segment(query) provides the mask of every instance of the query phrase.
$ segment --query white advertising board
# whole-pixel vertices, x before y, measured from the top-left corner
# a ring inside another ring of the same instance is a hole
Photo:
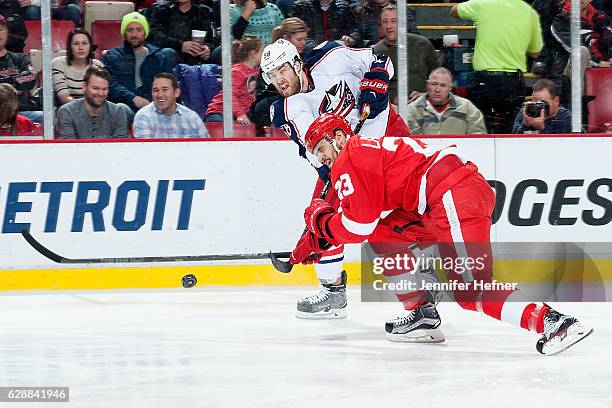
[[[291,250],[303,227],[302,212],[311,195],[317,175],[305,161],[297,156],[297,147],[289,140],[260,140],[252,141],[137,142],[124,143],[21,143],[0,145],[1,176],[0,181],[0,269],[50,268],[53,263],[35,252],[19,233],[26,228],[49,249],[68,257],[123,257],[220,254]],[[499,241],[563,241],[606,242],[612,237],[612,168],[608,156],[612,149],[612,138],[598,137],[465,138],[429,139],[430,144],[457,144],[465,158],[475,162],[488,180],[495,184],[498,200],[493,239]],[[346,260],[357,259],[357,251],[352,247]]]

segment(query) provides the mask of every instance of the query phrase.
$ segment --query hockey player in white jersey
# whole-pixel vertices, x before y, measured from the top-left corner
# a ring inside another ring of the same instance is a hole
[[[409,136],[410,132],[404,121],[390,106],[387,92],[389,80],[394,74],[393,64],[387,56],[374,54],[373,49],[352,49],[333,42],[324,42],[317,47],[302,61],[294,45],[285,40],[280,39],[264,48],[261,65],[264,81],[273,85],[282,97],[271,105],[271,119],[274,126],[281,128],[299,147],[299,154],[308,160],[317,170],[319,178],[312,197],[319,197],[325,183],[329,178],[329,168],[308,153],[304,144],[304,135],[314,120],[324,113],[332,113],[342,115],[355,128],[363,108],[367,104],[370,113],[359,134],[376,138],[382,135]],[[315,266],[321,289],[315,294],[299,301],[297,307],[297,318],[341,318],[346,316],[346,274],[342,269],[344,246],[329,248],[316,259]],[[310,254],[310,247],[303,244],[300,239],[290,259],[293,264],[304,262]],[[328,194],[328,201],[333,205],[337,205],[337,194]]]

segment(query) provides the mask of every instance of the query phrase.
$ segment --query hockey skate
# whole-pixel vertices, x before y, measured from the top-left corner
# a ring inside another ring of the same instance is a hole
[[[440,317],[434,304],[429,302],[423,304],[416,309],[409,312],[407,315],[394,318],[385,323],[386,338],[391,341],[398,342],[428,343],[440,343],[445,341],[444,335],[439,328],[441,321]]]
[[[340,284],[329,284],[321,281],[320,291],[315,294],[298,301],[297,308],[296,317],[304,319],[330,319],[345,318],[347,305],[346,290],[347,275],[345,271],[342,271]]]
[[[593,332],[592,327],[583,326],[576,318],[562,314],[551,308],[544,317],[544,331],[543,335],[538,341],[536,345],[537,352],[547,355],[552,355],[561,352],[585,338]]]

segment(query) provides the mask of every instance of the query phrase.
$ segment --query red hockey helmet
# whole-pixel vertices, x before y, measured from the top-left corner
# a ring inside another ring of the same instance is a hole
[[[313,152],[316,145],[324,138],[331,142],[333,138],[333,133],[338,129],[342,130],[348,136],[352,135],[352,130],[349,123],[341,116],[329,113],[324,113],[312,122],[308,129],[305,136],[305,144],[307,149],[311,152]]]

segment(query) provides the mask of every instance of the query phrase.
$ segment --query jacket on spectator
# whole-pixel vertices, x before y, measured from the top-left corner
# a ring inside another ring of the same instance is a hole
[[[478,134],[487,133],[484,121],[483,115],[470,100],[449,93],[449,102],[445,111],[441,113],[437,112],[428,102],[427,97],[427,93],[408,105],[408,124],[411,131],[414,135],[435,134],[446,134],[450,135],[463,134]]]
[[[30,100],[30,91],[34,88],[36,81],[36,77],[29,58],[25,55],[21,53],[15,53],[7,51],[6,55],[0,58],[0,83],[6,83],[12,85],[16,90],[20,92],[20,102],[19,111],[37,110],[32,108]]]
[[[192,40],[192,30],[198,30],[207,32],[205,43],[209,45],[211,52],[220,42],[216,35],[213,12],[208,6],[194,2],[191,8],[188,12],[184,13],[180,11],[177,4],[174,1],[167,4],[157,6],[153,9],[150,21],[151,30],[148,40],[153,44],[161,48],[171,48],[175,50],[180,58],[181,62],[191,65],[198,64],[202,62],[199,58],[191,55],[182,53],[182,48],[183,42]]]
[[[350,5],[353,20],[353,32],[349,35],[355,42],[355,47],[371,46],[383,38],[383,34],[379,29],[379,19],[382,9],[386,6],[380,6],[373,0],[360,0]],[[416,32],[415,18],[416,12],[412,7],[407,7],[407,29],[410,34]],[[391,0],[388,4],[395,4],[395,0]]]
[[[523,123],[524,108],[521,108],[514,120],[512,133],[515,134],[531,133],[554,134],[564,134],[572,132],[571,123],[571,111],[560,105],[559,109],[555,117],[545,119],[545,128],[540,131],[535,131],[534,129],[527,126]]]
[[[582,45],[588,48],[591,54],[592,61],[597,62],[612,58],[612,31],[610,27],[610,18],[604,13],[589,5],[586,14],[581,13],[581,28],[585,30],[590,30],[591,32],[581,35],[581,41]],[[570,18],[571,10],[571,2],[566,2],[563,7],[562,11],[555,17],[551,29],[554,36],[564,49],[569,52],[571,48]]]
[[[22,14],[21,7],[18,0],[0,0],[0,14],[6,18],[7,27],[9,32],[6,47],[7,50],[19,53],[23,52],[25,41],[28,35]]]
[[[256,83],[259,73],[259,67],[251,68],[242,63],[232,64],[232,104],[233,114],[235,118],[239,117],[246,114],[255,99]],[[207,110],[207,115],[214,113],[223,113],[223,93],[221,90],[213,99],[210,103]]]
[[[297,17],[304,21],[309,29],[308,36],[315,46],[327,40],[341,40],[342,36],[351,34],[354,28],[355,23],[352,14],[349,9],[349,1],[345,0],[331,0],[328,10],[325,13],[321,8],[320,0],[297,0],[288,8],[287,17]]]
[[[426,82],[431,71],[440,66],[439,56],[430,41],[425,37],[419,35],[407,33],[408,71],[408,94],[413,91],[426,92]],[[390,57],[394,66],[398,67],[397,49],[397,45],[389,45],[383,39],[371,47],[378,54],[383,54]],[[398,88],[397,75],[390,79],[389,86],[389,96],[392,103],[397,103]]]
[[[132,100],[136,95],[145,98],[150,101],[152,98],[152,84],[155,75],[162,72],[170,72],[176,61],[171,61],[163,50],[151,44],[144,44],[149,51],[140,68],[140,74],[142,82],[142,86],[136,90],[135,77],[135,56],[131,47],[128,43],[124,43],[121,47],[113,48],[106,53],[103,59],[103,64],[107,69],[111,77],[111,81],[109,89],[109,100],[116,103],[125,103],[135,111],[139,110],[134,105]]]
[[[213,97],[219,93],[222,89],[221,76],[221,66],[213,64],[206,64],[191,66],[184,64],[178,64],[173,70],[174,75],[177,77],[177,81],[181,90],[181,95],[184,105],[198,114],[203,119],[208,106]]]
[[[0,136],[42,136],[43,133],[41,127],[26,117],[18,114],[16,117],[16,121],[14,129],[8,129],[0,127]]]

